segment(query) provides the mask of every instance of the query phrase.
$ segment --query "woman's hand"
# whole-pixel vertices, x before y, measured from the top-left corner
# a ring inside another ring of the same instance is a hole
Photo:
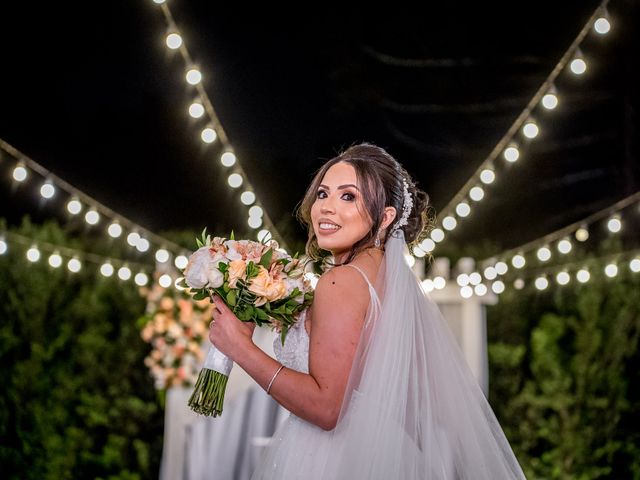
[[[234,360],[253,344],[252,337],[255,326],[254,322],[244,322],[238,319],[217,294],[213,296],[214,304],[214,308],[210,325],[209,334],[209,338],[212,344],[219,350],[233,360]]]

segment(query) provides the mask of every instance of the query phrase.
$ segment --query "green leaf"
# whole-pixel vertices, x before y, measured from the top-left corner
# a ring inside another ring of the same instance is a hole
[[[230,240],[235,240],[234,233],[232,229],[230,236]]]
[[[268,316],[265,311],[259,308],[256,308],[254,309],[258,319],[263,320],[268,320],[269,317]]]
[[[236,294],[235,290],[231,290],[227,293],[226,300],[228,305],[232,306],[236,306]]]
[[[273,249],[269,248],[262,256],[259,264],[268,269],[271,262],[271,260],[273,253]]]

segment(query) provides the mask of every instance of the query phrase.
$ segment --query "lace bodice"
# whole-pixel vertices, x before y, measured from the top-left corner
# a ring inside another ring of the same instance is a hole
[[[291,327],[285,339],[285,346],[282,345],[281,338],[279,334],[274,338],[274,352],[278,361],[286,367],[304,373],[308,373],[309,347],[309,337],[305,328],[305,323],[308,309],[301,312],[298,320],[295,325]]]

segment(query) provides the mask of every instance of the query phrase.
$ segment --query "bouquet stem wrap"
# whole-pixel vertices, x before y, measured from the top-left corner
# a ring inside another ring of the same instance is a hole
[[[199,374],[194,390],[188,402],[189,407],[195,412],[203,415],[216,417],[220,415],[223,410],[224,396],[229,375],[233,366],[233,361],[228,358],[213,345],[211,345],[202,369]]]

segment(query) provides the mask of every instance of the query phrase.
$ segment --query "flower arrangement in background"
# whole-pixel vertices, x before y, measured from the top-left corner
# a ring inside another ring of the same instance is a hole
[[[144,361],[154,379],[155,389],[162,390],[175,386],[194,387],[204,358],[203,343],[208,333],[207,326],[211,316],[212,305],[206,300],[196,302],[186,293],[156,286],[148,294],[149,303],[148,308],[149,313],[140,319],[142,339],[150,344],[152,349]]]

